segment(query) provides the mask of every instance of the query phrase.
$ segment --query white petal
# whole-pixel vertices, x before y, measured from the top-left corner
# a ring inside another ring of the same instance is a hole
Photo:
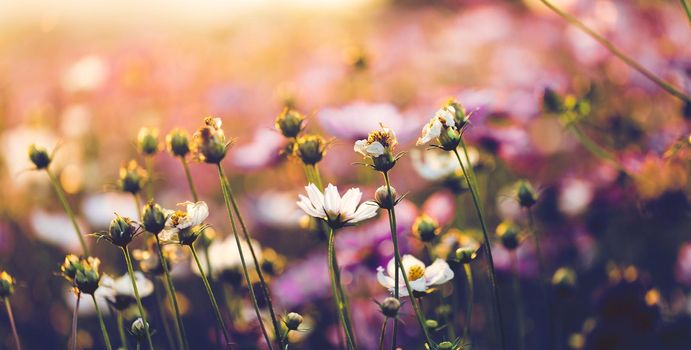
[[[355,212],[360,201],[362,196],[362,192],[357,188],[351,188],[345,193],[341,199],[341,202],[339,212],[343,214],[347,218],[351,218]]]
[[[318,211],[323,211],[324,205],[324,196],[320,190],[312,183],[305,187],[308,196],[310,200],[314,207]]]
[[[174,228],[167,228],[158,234],[158,235],[160,239],[164,242],[174,242],[178,241],[178,229]]]
[[[299,195],[300,200],[296,203],[300,209],[301,208],[307,215],[314,217],[320,218],[324,217],[324,215],[323,211],[320,211],[315,208],[313,204],[308,198],[303,195]]]
[[[125,295],[134,297],[135,295],[130,276],[126,274],[114,280],[113,288],[117,294],[121,295]],[[144,276],[143,272],[137,271],[134,274],[137,287],[140,297],[145,297],[151,295],[154,287],[152,282]]]
[[[412,290],[420,292],[423,292],[427,290],[427,285],[426,280],[424,276],[409,282]]]
[[[340,195],[336,186],[329,184],[325,190],[324,195],[324,210],[330,215],[336,216],[339,212],[341,199]]]
[[[367,156],[367,151],[368,143],[366,139],[362,139],[364,140],[359,140],[354,143],[354,151],[363,155],[363,156]]]
[[[379,208],[375,202],[371,201],[368,201],[361,204],[354,213],[349,221],[351,223],[355,223],[369,219],[376,216],[377,212]]]
[[[395,271],[395,257],[392,257],[387,264],[387,273],[389,277],[395,278],[395,273],[399,273],[399,283],[402,279],[402,278],[400,274],[400,271]]]
[[[395,280],[391,277],[384,274],[384,270],[381,266],[377,268],[377,279],[380,284],[391,291],[394,288],[395,284]]]
[[[427,285],[437,285],[445,283],[454,278],[454,272],[450,268],[447,262],[441,259],[436,259],[430,266],[426,268],[425,273],[425,277]]]
[[[383,155],[385,151],[385,149],[383,145],[379,142],[375,141],[366,148],[366,150],[367,154],[373,157],[377,157]]]
[[[407,274],[409,272],[411,267],[414,266],[418,266],[424,269],[425,267],[424,263],[410,254],[406,254],[401,257],[403,267]]]
[[[209,213],[207,204],[203,200],[195,203],[189,202],[185,202],[186,206],[187,216],[189,220],[190,226],[194,226],[202,224],[204,220],[208,217]]]

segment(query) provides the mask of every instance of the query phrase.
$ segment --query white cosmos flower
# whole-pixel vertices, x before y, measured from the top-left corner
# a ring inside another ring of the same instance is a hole
[[[351,188],[341,197],[336,186],[329,184],[323,194],[313,183],[305,187],[308,196],[299,195],[300,200],[296,204],[309,215],[316,218],[320,218],[328,222],[332,228],[338,228],[349,225],[374,217],[377,213],[378,205],[372,201],[367,201],[360,204],[362,193],[358,188]]]
[[[424,292],[432,286],[445,283],[454,278],[454,273],[450,268],[446,261],[437,258],[430,266],[426,267],[423,262],[411,255],[404,255],[401,262],[406,273],[412,290],[419,292]],[[386,272],[380,265],[377,269],[377,279],[379,283],[393,293],[396,287],[395,280],[395,260],[393,257],[387,264]],[[408,296],[408,292],[400,270],[398,270],[399,278],[398,288],[400,296]]]
[[[366,157],[371,157],[376,158],[386,153],[387,151],[392,152],[397,143],[396,133],[391,129],[380,125],[381,129],[370,133],[367,138],[356,141],[354,145],[354,151],[359,153]]]
[[[453,106],[446,106],[436,112],[435,116],[423,127],[421,136],[417,139],[416,145],[421,145],[426,144],[437,138],[441,135],[442,129],[447,128],[456,128],[454,119],[455,109]]]
[[[240,269],[242,264],[234,235],[230,235],[222,240],[218,239],[213,241],[208,247],[209,259],[211,266],[212,273],[216,276],[227,270]],[[240,246],[248,268],[254,268],[254,261],[251,256],[250,246],[244,239],[240,239]],[[259,242],[251,240],[256,255],[258,260],[262,261],[262,251]],[[203,251],[199,251],[200,260],[203,270],[208,272],[207,260]],[[199,268],[196,263],[192,262],[191,269],[195,274],[199,275]]]
[[[114,300],[116,296],[129,296],[133,298],[135,297],[134,291],[130,277],[128,274],[123,275],[115,279],[110,276],[104,274],[100,282],[100,284],[96,294],[110,300]],[[145,277],[145,275],[140,271],[135,271],[134,274],[138,292],[141,298],[147,297],[153,293],[154,287],[153,282]]]
[[[165,241],[173,241],[177,240],[178,232],[184,229],[202,224],[209,214],[208,207],[204,201],[194,202],[186,201],[177,205],[181,206],[185,206],[185,211],[179,211],[165,210],[168,217],[163,231],[159,235],[160,238]]]

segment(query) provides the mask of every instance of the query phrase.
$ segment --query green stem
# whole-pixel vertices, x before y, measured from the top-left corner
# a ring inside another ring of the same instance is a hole
[[[77,234],[82,248],[84,256],[89,256],[89,250],[78,224],[77,225],[76,217],[73,211],[59,182],[55,176],[47,167],[46,171],[50,179],[52,185],[65,211],[71,222],[76,234]]]
[[[126,349],[127,350],[128,348],[127,340],[126,335],[124,329],[124,322],[122,313],[118,311],[117,314],[117,322],[118,332],[122,348]]]
[[[169,271],[167,260],[163,257],[162,246],[158,235],[154,235],[156,241],[159,257],[164,273],[166,291],[171,301],[176,319],[176,335],[178,339],[178,344],[181,349],[188,349],[188,343],[185,329],[183,324],[177,299],[176,291],[171,277]]]
[[[154,291],[156,299],[156,307],[158,315],[160,322],[163,326],[164,335],[168,343],[169,349],[175,349],[175,344],[173,339],[171,336],[171,332],[169,324],[166,316],[164,311],[165,303],[165,295],[161,295],[161,291],[158,285],[156,285],[154,278]]]
[[[386,329],[387,321],[388,321],[388,317],[386,317],[383,322],[380,334],[379,341],[379,350],[383,350],[384,348],[384,341]]]
[[[392,209],[387,209],[389,220],[392,242],[395,250],[399,250],[398,243],[398,235],[395,217],[395,212],[392,205]],[[392,350],[396,350],[398,325],[398,319],[394,318],[393,322],[392,343]],[[387,172],[383,172],[389,198],[394,200],[389,177]],[[395,272],[395,283],[394,296],[400,303],[399,282],[399,274]],[[395,263],[395,271],[399,271],[401,265],[401,261],[396,254],[394,257]]]
[[[138,193],[134,193],[133,196],[135,207],[138,214],[139,221],[143,223],[143,219],[142,215],[143,215],[141,208],[142,210],[142,206],[141,199]]]
[[[618,49],[609,41],[579,20],[575,17],[563,11],[557,7],[548,0],[540,0],[542,3],[555,13],[571,24],[575,26],[584,32],[598,42],[607,49],[614,55],[620,59],[625,63],[640,73],[666,91],[672,95],[686,102],[691,102],[691,97],[690,97],[670,84],[664,81]]]
[[[180,157],[181,162],[185,173],[189,188],[191,192],[194,202],[198,202],[198,197],[192,178],[189,168],[188,163],[185,157]]]
[[[21,345],[18,334],[13,314],[9,298],[5,297],[4,300],[5,305],[8,316],[13,334],[13,335],[17,349],[17,350],[21,350]]]
[[[226,328],[217,303],[212,289],[205,274],[202,266],[195,249],[193,245],[189,245],[190,248],[198,268],[209,298],[212,304],[218,325],[222,330],[227,347],[230,348],[230,338]]]
[[[111,346],[110,341],[103,317],[101,312],[94,294],[91,294],[91,295],[99,321],[103,337],[107,350],[112,350]]]
[[[80,302],[81,296],[81,292],[77,291],[76,298],[75,308],[74,308],[72,320],[71,336],[72,342],[72,349],[75,350],[77,349],[77,335],[78,317],[78,313]]]
[[[521,296],[520,277],[517,254],[515,250],[510,252],[511,258],[511,262],[513,273],[513,284],[515,303],[516,311],[518,340],[517,349],[520,350],[524,349],[525,324],[523,308]]]
[[[152,350],[154,349],[153,342],[151,337],[150,326],[148,322],[146,317],[144,308],[142,304],[138,289],[134,275],[134,271],[129,251],[127,247],[122,247],[122,250],[125,257],[126,263],[133,288],[138,309],[141,317],[144,323],[146,331],[146,336],[149,348]]]
[[[687,3],[686,4],[686,0],[680,0],[681,3],[684,9],[688,19],[691,23],[691,9]]]
[[[470,332],[470,328],[472,317],[472,310],[474,302],[474,287],[472,271],[470,264],[466,263],[468,264],[464,264],[464,269],[466,277],[467,285],[468,285],[467,296],[466,315],[463,335],[464,343],[468,343]]]
[[[145,156],[145,161],[147,172],[148,177],[147,182],[147,200],[151,201],[152,199],[153,201],[153,160],[151,156]]]
[[[279,341],[279,348],[282,348],[282,342],[279,336],[281,329],[278,320],[276,316],[272,301],[271,294],[263,274],[260,263],[253,246],[251,238],[246,225],[240,211],[228,179],[219,164],[219,172],[224,180],[227,196],[229,199],[233,210],[238,220],[242,230],[243,236],[248,245],[253,262],[260,282],[260,286],[264,295],[267,305],[276,337]]]
[[[566,127],[582,146],[592,154],[599,158],[609,162],[613,165],[619,170],[626,171],[624,167],[620,164],[614,155],[600,146],[596,143],[589,137],[582,132],[574,123],[570,123],[566,125]]]
[[[529,229],[533,235],[536,253],[537,258],[538,262],[539,272],[541,283],[546,289],[546,269],[543,257],[542,257],[540,241],[539,240],[539,235],[536,229],[535,230],[534,219],[533,214],[531,208],[526,209],[528,217]]]
[[[337,262],[335,250],[335,230],[331,229],[329,234],[327,255],[329,272],[334,298],[337,308],[337,312],[343,328],[345,335],[347,347],[348,350],[357,349],[353,337],[353,333],[349,323],[345,315],[347,311],[345,304],[341,298],[344,293],[342,293],[342,285],[341,285],[339,268]]]
[[[474,178],[474,172],[470,164],[470,160],[467,154],[467,147],[461,138],[461,144],[465,154],[469,165],[467,168],[463,163],[457,150],[453,151],[460,165],[466,179],[481,226],[483,235],[483,239],[489,262],[488,274],[495,302],[495,311],[498,318],[500,333],[501,348],[505,350],[506,346],[504,327],[498,290],[496,282],[496,278],[492,253],[491,246],[482,208],[478,196],[476,184],[473,180]]]

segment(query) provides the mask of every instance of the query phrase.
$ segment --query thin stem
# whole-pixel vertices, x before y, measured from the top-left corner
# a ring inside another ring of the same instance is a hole
[[[640,73],[666,91],[672,95],[686,102],[691,102],[691,98],[687,95],[670,84],[666,82],[625,54],[617,48],[609,41],[579,20],[575,17],[565,12],[557,7],[548,0],[540,0],[542,3],[555,13],[571,24],[577,27],[598,42],[607,49],[614,55],[619,58],[625,63]],[[681,1],[686,5],[684,0]]]
[[[151,156],[144,156],[147,172],[148,177],[147,182],[147,200],[153,200],[153,160]]]
[[[78,317],[78,313],[81,296],[81,292],[77,291],[76,297],[76,301],[73,313],[72,322],[71,334],[72,344],[72,349],[75,350],[77,349],[77,335]]]
[[[541,251],[541,247],[539,239],[539,235],[535,227],[533,214],[531,208],[526,208],[528,218],[529,228],[533,236],[538,264],[541,283],[545,288],[546,282],[546,269],[543,257]]]
[[[380,334],[379,341],[379,350],[383,350],[384,348],[384,340],[385,336],[388,317],[386,317],[383,322]]]
[[[122,313],[118,311],[117,314],[117,322],[118,332],[121,344],[121,347],[127,350],[128,348],[127,340],[126,335],[124,329],[124,322]]]
[[[173,339],[171,336],[171,332],[169,324],[166,316],[164,311],[165,301],[165,295],[161,295],[161,290],[156,284],[154,278],[154,292],[156,299],[156,307],[158,315],[160,322],[163,326],[164,335],[168,343],[169,349],[175,349],[175,344]]]
[[[472,179],[474,179],[474,172],[470,164],[470,160],[467,154],[467,147],[461,138],[461,144],[465,154],[469,165],[467,168],[463,163],[457,150],[453,151],[460,165],[472,196],[474,206],[476,210],[482,229],[484,245],[486,249],[489,262],[489,266],[488,273],[495,300],[495,309],[498,319],[501,338],[501,348],[506,350],[506,345],[504,328],[500,302],[494,267],[494,263],[487,229],[482,208],[478,196],[476,184]]]
[[[279,348],[282,347],[282,342],[279,336],[281,330],[273,305],[270,291],[263,274],[259,260],[255,252],[249,232],[240,211],[228,179],[219,164],[219,171],[224,180],[227,196],[229,199],[236,217],[240,224],[244,238],[248,245],[250,252],[260,283],[261,288],[265,298],[274,330],[274,332],[279,340]]]
[[[122,250],[125,257],[126,263],[133,288],[138,309],[141,317],[144,323],[146,331],[146,336],[149,347],[152,350],[154,349],[153,342],[151,337],[150,326],[147,320],[145,313],[144,307],[143,307],[138,289],[134,275],[134,271],[129,251],[127,247],[123,247]]]
[[[345,316],[346,310],[346,306],[341,298],[342,294],[342,285],[341,285],[339,268],[337,263],[335,249],[335,230],[331,229],[329,234],[327,255],[330,278],[338,315],[345,333],[347,349],[354,349],[356,348],[351,328]]]
[[[104,341],[106,345],[107,350],[112,350],[111,346],[110,341],[108,334],[100,308],[98,304],[94,294],[91,294],[91,295],[99,321]]]
[[[472,317],[472,310],[474,302],[474,287],[472,271],[470,264],[464,264],[464,269],[468,288],[467,293],[467,299],[465,323],[464,327],[463,338],[465,343],[468,343],[469,338],[470,334],[470,328]]]
[[[198,201],[198,197],[192,178],[189,168],[188,163],[185,157],[180,157],[181,162],[185,173],[189,188],[192,195],[194,201],[196,202]]]
[[[398,235],[394,209],[387,209],[389,220],[392,241],[395,250],[399,250],[397,235]],[[396,350],[398,325],[398,319],[394,318],[393,322],[392,343],[392,350]],[[393,200],[393,194],[391,188],[390,180],[387,172],[383,172],[385,183],[387,187],[388,197]],[[395,283],[394,296],[400,303],[399,288],[399,273],[395,273]],[[399,271],[401,264],[401,262],[397,255],[394,256],[395,264],[395,271]]]
[[[143,215],[141,208],[142,210],[142,206],[141,199],[138,193],[134,193],[133,196],[135,207],[138,214],[139,221],[142,222],[143,222],[142,214]]]
[[[13,334],[17,350],[21,350],[21,345],[16,327],[16,326],[9,298],[5,297],[4,300],[5,305],[8,316]]]
[[[196,252],[196,250],[193,245],[188,245],[191,251],[198,268],[209,298],[212,304],[218,325],[221,329],[223,333],[225,342],[227,347],[230,348],[230,338],[226,328],[217,303],[212,289],[205,274],[201,263]]]
[[[518,258],[515,250],[510,252],[511,258],[511,264],[513,272],[513,285],[515,302],[516,312],[516,316],[518,339],[517,349],[521,350],[524,349],[525,323],[522,301],[521,297],[520,276],[518,262]]]
[[[592,154],[599,158],[608,162],[614,166],[620,171],[627,172],[625,168],[621,165],[614,155],[596,143],[589,137],[583,133],[581,129],[573,123],[569,123],[566,127],[584,148]]]
[[[691,23],[691,9],[687,3],[686,4],[686,0],[680,0],[681,3],[684,9],[688,19]]]
[[[185,349],[189,348],[185,329],[183,324],[177,299],[176,291],[171,277],[169,271],[167,260],[163,257],[162,246],[158,235],[154,235],[156,240],[158,255],[159,253],[159,259],[164,272],[165,283],[166,291],[171,301],[176,319],[176,334],[180,348]]]
[[[65,211],[71,222],[76,234],[77,234],[82,248],[83,250],[84,256],[89,256],[89,250],[78,224],[77,225],[76,217],[73,211],[59,182],[55,176],[50,170],[49,168],[46,168],[46,172],[50,179],[52,185]]]

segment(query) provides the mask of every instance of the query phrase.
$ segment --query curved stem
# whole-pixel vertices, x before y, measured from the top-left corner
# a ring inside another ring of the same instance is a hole
[[[71,333],[72,345],[72,349],[75,350],[77,349],[77,335],[78,317],[78,313],[80,302],[81,296],[81,292],[77,291],[76,297],[76,301],[73,313],[72,322]]]
[[[177,299],[176,291],[171,277],[169,271],[167,260],[163,257],[162,246],[158,235],[154,235],[156,241],[159,257],[164,273],[166,291],[171,301],[172,306],[175,313],[176,321],[176,335],[178,339],[178,344],[181,349],[188,349],[188,343],[185,329],[183,324]]]
[[[117,314],[117,322],[118,332],[121,344],[121,347],[127,350],[128,348],[127,340],[126,335],[124,329],[124,321],[122,313],[118,311]]]
[[[480,203],[476,184],[474,180],[474,173],[467,152],[467,148],[463,140],[461,138],[461,144],[469,166],[467,168],[463,163],[457,150],[453,151],[460,165],[472,196],[474,206],[476,210],[481,226],[483,235],[483,239],[489,262],[489,266],[488,273],[495,300],[495,310],[497,314],[499,324],[501,344],[501,349],[506,349],[506,342],[501,308],[494,267],[494,263],[487,229],[482,208]]]
[[[147,172],[148,177],[147,182],[147,200],[153,200],[153,161],[151,156],[145,156],[145,161]]]
[[[84,256],[89,256],[89,250],[78,224],[77,225],[76,217],[73,211],[59,182],[55,176],[50,170],[49,168],[46,168],[46,172],[50,179],[52,185],[66,213],[70,220],[75,232],[78,236],[83,252]]]
[[[629,66],[637,71],[669,93],[685,102],[691,102],[691,98],[683,92],[663,80],[615,47],[613,44],[589,27],[575,17],[563,11],[557,7],[548,0],[539,0],[548,8],[568,22],[580,29],[599,43]]]
[[[469,343],[470,328],[472,317],[472,310],[474,302],[474,287],[472,271],[470,264],[464,264],[464,270],[465,272],[468,290],[467,291],[467,298],[466,313],[464,329],[463,336],[464,343]]]
[[[191,251],[198,268],[209,298],[212,304],[217,321],[219,326],[222,330],[227,347],[230,348],[230,339],[222,317],[212,289],[205,274],[201,263],[199,259],[195,249],[193,245],[189,245]]]
[[[387,209],[389,220],[392,242],[395,250],[399,250],[397,237],[398,233],[395,217],[395,212],[393,208]],[[396,350],[398,325],[398,319],[394,318],[393,322],[392,343],[392,350]],[[383,172],[389,198],[395,201],[391,188],[390,180],[387,172]],[[394,297],[400,301],[399,284],[399,273],[395,273],[395,282]],[[399,271],[401,265],[401,261],[398,257],[399,254],[395,254],[394,258],[395,266],[395,271]]]
[[[5,305],[8,316],[13,334],[13,335],[17,349],[17,350],[21,350],[21,345],[18,334],[13,314],[9,298],[5,297],[4,300]]]
[[[342,299],[342,285],[341,285],[339,268],[337,262],[335,250],[335,230],[331,229],[329,234],[327,255],[330,278],[335,302],[336,302],[337,310],[338,315],[345,333],[347,349],[356,349],[355,343],[353,337],[353,333],[349,323],[346,317],[346,306]]]
[[[150,326],[148,322],[146,317],[144,308],[142,304],[138,289],[134,275],[134,271],[129,251],[127,247],[123,247],[122,250],[125,257],[126,263],[133,288],[138,309],[141,317],[144,323],[146,330],[146,336],[149,347],[152,350],[154,349],[153,342],[151,337]]]
[[[270,292],[262,271],[260,262],[255,252],[249,232],[243,218],[229,182],[222,169],[219,164],[220,173],[224,181],[226,187],[226,191],[234,212],[240,224],[244,238],[249,248],[251,257],[255,267],[262,291],[264,295],[267,305],[276,337],[279,341],[279,348],[282,347],[282,340],[278,336],[281,331],[278,320],[276,316]]]
[[[383,322],[380,334],[379,341],[379,345],[378,349],[381,350],[385,349],[384,348],[384,340],[385,336],[388,317],[386,317]]]
[[[101,312],[94,294],[91,294],[91,295],[99,321],[104,341],[106,345],[107,350],[112,350],[111,346],[110,341],[106,327],[104,322],[103,317]]]
[[[194,202],[198,202],[198,197],[192,178],[186,158],[182,157],[180,157],[181,162],[185,173],[189,188],[193,198]]]

